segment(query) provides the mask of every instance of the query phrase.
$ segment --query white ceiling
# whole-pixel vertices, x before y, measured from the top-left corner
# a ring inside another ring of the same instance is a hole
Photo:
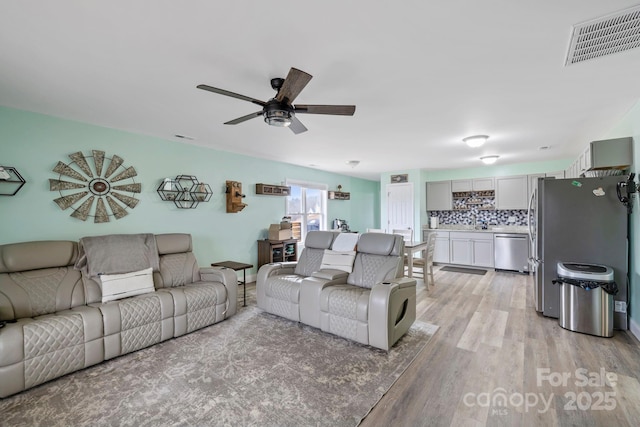
[[[307,2],[286,0],[272,1],[202,0],[198,1],[136,0],[86,1],[2,0],[0,10],[0,104],[6,106],[177,141],[176,133],[193,137],[192,144],[377,180],[380,173],[405,169],[442,169],[480,166],[480,155],[500,154],[499,164],[573,158],[589,141],[602,138],[640,98],[640,48],[567,67],[563,66],[573,25],[637,5],[639,0],[550,0],[528,1],[500,0],[409,0],[399,1],[367,0]],[[261,109],[254,104],[196,89],[201,82],[266,101],[274,95],[269,79],[285,76],[292,65],[315,76],[295,101],[301,104],[356,104],[354,117],[309,115],[298,116],[310,131],[296,136],[288,129],[270,127],[259,118],[232,127],[222,123]],[[480,149],[467,148],[460,139],[473,134],[490,134],[488,143]],[[344,162],[355,159],[362,162],[353,169]]]

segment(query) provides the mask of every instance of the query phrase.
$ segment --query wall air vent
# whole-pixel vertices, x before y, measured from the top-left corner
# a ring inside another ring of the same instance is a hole
[[[635,48],[640,47],[640,5],[620,12],[574,26],[573,32],[565,66]]]

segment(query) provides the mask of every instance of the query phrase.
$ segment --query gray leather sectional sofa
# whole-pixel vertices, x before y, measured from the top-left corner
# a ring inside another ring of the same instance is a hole
[[[237,295],[237,276],[232,270],[223,268],[199,268],[192,251],[192,240],[189,234],[147,235],[147,257],[153,258],[152,291],[103,303],[101,275],[93,275],[86,262],[83,241],[39,241],[0,245],[0,397],[6,397],[58,377],[221,321],[236,313]],[[122,235],[111,254],[107,251],[88,259],[91,265],[111,265],[107,267],[117,271],[117,259],[131,260],[137,257],[124,254],[119,245],[128,245],[133,255],[140,255],[142,250],[131,248],[129,237],[138,235]],[[109,273],[127,273],[126,269]]]
[[[258,306],[269,313],[284,317],[366,345],[388,350],[406,333],[416,319],[416,280],[404,277],[404,243],[402,236],[378,233],[364,233],[359,238],[351,268],[346,271],[328,268],[323,261],[332,249],[339,233],[324,231],[308,232],[303,250],[297,263],[275,263],[263,265],[259,270],[256,284],[257,302]]]

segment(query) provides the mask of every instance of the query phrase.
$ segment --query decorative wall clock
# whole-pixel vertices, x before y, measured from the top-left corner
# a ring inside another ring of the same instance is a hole
[[[59,173],[59,179],[49,179],[50,191],[58,191],[61,196],[53,200],[61,209],[65,210],[71,207],[73,211],[70,216],[85,221],[89,217],[93,217],[95,223],[104,223],[110,221],[110,216],[119,219],[129,214],[125,208],[135,208],[139,201],[134,195],[141,192],[141,184],[135,182],[136,170],[132,167],[123,167],[124,160],[118,156],[106,157],[104,151],[92,150],[92,155],[85,157],[80,151],[69,155],[71,162],[67,164],[59,161],[52,171]],[[72,206],[79,203],[76,208]],[[74,181],[66,180],[70,178]]]

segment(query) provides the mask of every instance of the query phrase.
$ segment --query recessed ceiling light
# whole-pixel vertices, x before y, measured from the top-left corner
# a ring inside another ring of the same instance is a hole
[[[483,145],[487,140],[490,137],[487,135],[473,135],[475,136],[471,136],[463,138],[463,141],[470,147],[479,147]]]
[[[361,161],[355,160],[348,160],[350,161],[346,161],[345,163],[353,168],[357,166],[360,162]]]
[[[481,161],[486,164],[492,164],[496,162],[499,157],[498,155],[491,155],[489,156],[484,156],[480,158]]]
[[[179,134],[178,134],[173,135],[177,138],[190,140],[194,140],[196,138],[188,136]]]

